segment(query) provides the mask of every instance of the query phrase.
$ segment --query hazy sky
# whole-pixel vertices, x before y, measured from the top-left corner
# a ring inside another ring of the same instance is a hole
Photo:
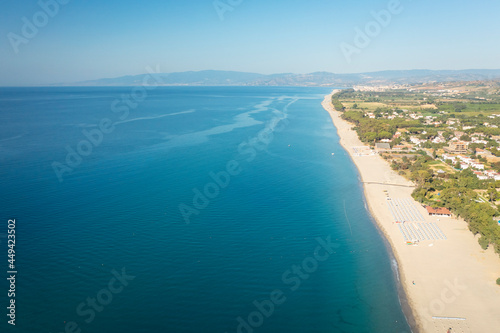
[[[59,0],[59,9],[54,8],[55,0],[0,0],[0,85],[24,85],[74,81],[144,73],[147,66],[159,66],[162,72],[214,69],[256,72],[267,74],[284,72],[305,73],[319,71],[346,73],[394,69],[441,69],[500,68],[500,25],[498,20],[500,2],[489,0],[441,0],[400,0],[400,7],[386,0],[219,0],[217,11],[212,0],[152,0],[142,1],[120,0]],[[379,12],[389,7],[393,9],[391,16],[383,15],[382,23],[375,24],[371,12]],[[355,44],[356,28],[363,30],[368,27],[371,36],[369,43],[361,38]],[[41,12],[40,3],[53,4],[47,8],[51,15]],[[341,44],[351,54],[349,62],[341,48]]]

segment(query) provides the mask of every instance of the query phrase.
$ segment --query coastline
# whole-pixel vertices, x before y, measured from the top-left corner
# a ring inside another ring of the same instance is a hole
[[[354,153],[353,147],[367,147],[359,139],[357,133],[352,129],[353,125],[342,119],[339,112],[334,109],[331,100],[332,95],[340,90],[335,90],[325,98],[322,105],[329,114],[340,138],[340,144],[347,151],[358,170],[363,184],[364,194],[371,215],[385,239],[398,265],[400,300],[409,324],[415,332],[446,332],[448,328],[452,328],[452,332],[485,332],[500,327],[500,287],[495,284],[496,278],[500,276],[500,259],[491,247],[486,251],[482,250],[473,234],[469,231],[466,222],[452,218],[444,218],[430,217],[420,204],[411,197],[414,185],[391,169],[388,163],[378,155],[360,156]],[[446,236],[446,240],[431,240],[422,242],[417,246],[408,246],[405,241],[388,207],[386,196],[397,200],[402,199],[412,203],[427,222],[436,224]]]

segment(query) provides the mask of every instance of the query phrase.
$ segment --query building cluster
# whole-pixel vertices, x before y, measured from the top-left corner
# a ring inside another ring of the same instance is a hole
[[[449,161],[458,168],[457,161],[461,170],[470,169],[479,179],[484,180],[491,179],[500,180],[500,174],[492,170],[486,170],[485,164],[480,162],[476,159],[465,156],[473,152],[469,147],[471,143],[487,144],[484,133],[474,133],[469,136],[464,131],[454,131],[452,139],[446,139],[444,136],[445,131],[438,131],[438,135],[431,139],[421,139],[419,136],[413,135],[409,137],[410,144],[393,145],[392,149],[390,143],[395,139],[400,138],[405,130],[402,130],[395,133],[392,139],[384,139],[375,144],[375,151],[380,152],[398,151],[405,150],[410,150],[416,147],[420,147],[422,143],[430,141],[434,143],[448,143],[448,146],[443,148],[445,152],[442,156],[442,161]],[[486,159],[491,158],[495,157],[489,150],[477,148],[475,150],[476,155]],[[497,137],[493,136],[492,140],[500,141],[500,136]],[[466,135],[470,141],[460,140]],[[421,134],[427,134],[425,131]]]
[[[384,92],[392,90],[397,90],[408,89],[409,85],[404,85],[394,84],[392,85],[376,85],[366,86],[358,85],[353,87],[354,91],[373,92]]]
[[[445,161],[451,161],[454,166],[462,170],[471,169],[478,178],[484,180],[489,179],[500,180],[500,174],[492,170],[487,170],[487,167],[476,159],[470,158],[466,156],[474,152],[469,145],[474,144],[478,144],[482,146],[486,146],[493,140],[500,144],[500,136],[491,136],[478,132],[472,133],[477,126],[463,123],[460,118],[449,118],[445,120],[439,115],[430,115],[424,116],[420,111],[408,109],[396,109],[380,111],[380,109],[372,112],[366,112],[365,116],[374,119],[390,119],[402,118],[408,120],[419,120],[420,123],[428,126],[432,126],[438,129],[437,135],[429,135],[425,130],[418,134],[410,134],[408,129],[401,128],[394,135],[392,139],[382,139],[377,142],[375,146],[375,151],[380,153],[384,152],[411,151],[425,147],[429,147],[429,143],[442,145],[444,152],[441,158]],[[495,118],[500,118],[500,114],[491,114],[480,126],[492,128],[498,128],[495,124],[499,121]],[[490,161],[495,160],[495,156],[487,149],[476,148],[475,152],[477,156],[484,158]],[[393,144],[393,140],[404,137],[403,143]],[[449,94],[453,92],[444,90],[439,93]],[[445,112],[440,111],[441,114]]]
[[[500,174],[493,170],[485,170],[485,165],[475,160],[465,156],[461,155],[456,156],[452,156],[448,154],[443,154],[441,158],[445,161],[449,160],[453,163],[460,163],[460,168],[463,170],[470,168],[477,177],[478,179],[483,180],[491,179],[495,180],[500,180]],[[477,149],[478,153],[485,152],[485,150]]]
[[[473,143],[486,145],[488,142],[484,134],[482,133],[474,133],[469,136],[465,132],[456,130],[453,133],[453,137],[449,138],[444,138],[444,131],[438,131],[438,134],[434,137],[429,139],[420,137],[416,135],[413,135],[408,138],[410,142],[417,147],[420,147],[422,143],[430,142],[436,144],[441,144],[448,143],[448,147],[444,147],[444,150],[452,154],[467,154],[469,144]],[[492,140],[494,140],[498,143],[500,143],[500,136],[492,136]],[[401,136],[400,131],[392,138],[394,139]],[[466,136],[468,141],[464,141],[462,137]],[[381,142],[391,142],[391,140],[384,140]],[[484,153],[491,155],[491,153],[487,151]],[[420,134],[427,134],[427,132],[425,131]],[[463,129],[471,129],[475,127],[471,127]]]
[[[462,155],[454,156],[449,155],[447,154],[443,154],[442,157],[443,160],[449,160],[453,163],[455,163],[459,162],[461,167],[461,169],[468,169],[469,167],[473,169],[479,170],[483,170],[485,169],[485,165],[476,161],[476,160],[470,158]]]

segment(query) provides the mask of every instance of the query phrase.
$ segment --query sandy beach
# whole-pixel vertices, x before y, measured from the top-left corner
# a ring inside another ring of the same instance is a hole
[[[484,252],[464,221],[447,217],[431,217],[423,207],[411,197],[414,185],[391,169],[388,163],[378,155],[363,156],[359,152],[364,145],[352,129],[353,125],[341,119],[340,112],[335,111],[330,98],[335,91],[323,100],[323,106],[329,113],[340,137],[340,143],[350,155],[358,169],[363,182],[365,195],[371,214],[390,245],[399,266],[399,278],[409,304],[406,310],[410,324],[418,332],[446,333],[449,328],[454,332],[500,332],[500,286],[496,285],[496,280],[500,275],[500,257],[490,248]],[[402,224],[394,222],[399,214],[406,214],[416,220]],[[403,235],[414,235],[421,240],[416,245],[408,245]]]

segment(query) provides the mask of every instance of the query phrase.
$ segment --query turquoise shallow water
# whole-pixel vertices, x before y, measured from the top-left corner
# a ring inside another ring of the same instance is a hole
[[[64,332],[67,324],[70,331],[102,332],[410,332],[399,303],[391,258],[365,207],[362,190],[355,167],[338,143],[337,133],[320,101],[331,89],[266,87],[158,88],[137,104],[120,103],[123,94],[130,94],[132,88],[0,88],[0,189],[2,230],[5,235],[8,218],[17,219],[17,321],[14,329],[1,320],[2,332]],[[6,239],[0,237],[2,262],[6,263]],[[95,135],[100,123],[107,125],[105,134]],[[80,149],[79,159],[68,153]],[[0,284],[1,289],[8,290],[6,280]],[[1,301],[8,302],[3,291]]]

